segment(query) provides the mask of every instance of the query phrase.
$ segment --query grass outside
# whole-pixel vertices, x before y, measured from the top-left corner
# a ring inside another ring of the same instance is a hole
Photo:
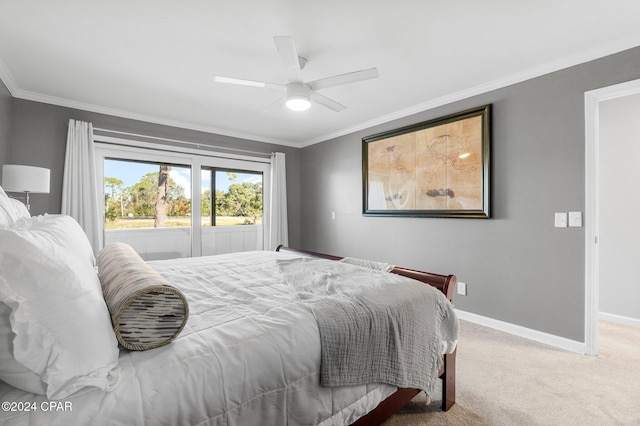
[[[154,228],[154,218],[118,218],[114,221],[108,220],[105,223],[105,229],[109,230],[120,229],[131,229]],[[244,225],[247,218],[245,217],[219,216],[216,219],[216,226]],[[191,227],[191,217],[168,217],[165,221],[165,227]],[[211,217],[202,217],[201,224],[203,226],[210,226],[211,222]],[[260,224],[263,222],[259,218],[256,224]]]

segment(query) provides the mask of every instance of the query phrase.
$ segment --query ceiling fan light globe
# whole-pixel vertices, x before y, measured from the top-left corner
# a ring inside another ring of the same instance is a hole
[[[286,100],[286,107],[294,111],[304,111],[310,108],[311,104],[310,99],[300,96],[291,97]]]

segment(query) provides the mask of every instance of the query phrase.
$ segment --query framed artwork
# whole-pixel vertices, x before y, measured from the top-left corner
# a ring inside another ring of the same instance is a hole
[[[491,104],[473,109],[363,138],[363,214],[370,216],[452,217],[467,218],[490,218],[490,170]]]

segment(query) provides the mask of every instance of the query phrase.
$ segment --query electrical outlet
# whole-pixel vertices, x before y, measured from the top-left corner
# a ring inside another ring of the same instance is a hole
[[[459,295],[467,295],[467,284],[463,282],[458,282],[458,287],[457,291]]]

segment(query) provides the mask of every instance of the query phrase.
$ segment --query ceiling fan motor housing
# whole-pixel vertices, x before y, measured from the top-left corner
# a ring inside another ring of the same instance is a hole
[[[301,111],[309,108],[311,104],[311,91],[310,87],[305,84],[297,82],[293,82],[286,85],[286,103],[288,108]]]

